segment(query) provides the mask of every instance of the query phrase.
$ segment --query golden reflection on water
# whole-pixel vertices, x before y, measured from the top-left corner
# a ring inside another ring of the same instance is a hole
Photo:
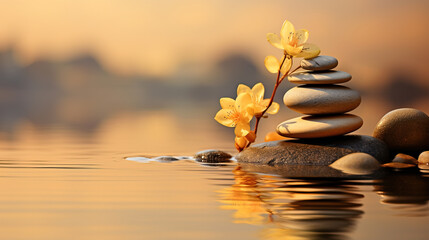
[[[359,200],[363,195],[355,192],[355,188],[347,186],[337,181],[280,179],[269,175],[260,175],[246,172],[238,166],[234,171],[235,183],[230,187],[224,189],[220,192],[223,205],[222,209],[235,209],[234,217],[236,223],[267,224],[267,228],[262,233],[262,239],[344,239],[343,235],[352,229],[356,221],[363,213]]]
[[[220,192],[222,200],[219,201],[223,204],[220,208],[225,209],[230,209],[235,210],[234,215],[235,223],[261,224],[272,220],[272,212],[266,205],[266,199],[270,196],[264,195],[264,194],[257,185],[259,184],[261,178],[257,174],[249,173],[242,171],[240,167],[237,167],[233,170],[235,182],[232,186],[224,189]]]

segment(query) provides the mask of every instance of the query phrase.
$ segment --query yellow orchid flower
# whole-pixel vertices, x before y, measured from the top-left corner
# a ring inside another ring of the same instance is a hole
[[[248,93],[242,93],[238,95],[236,100],[229,98],[220,98],[220,104],[222,108],[215,116],[215,120],[221,124],[228,127],[235,127],[235,135],[238,137],[243,137],[247,135],[250,131],[250,122],[253,116],[251,113],[254,111],[251,109],[252,99],[251,95]]]
[[[308,39],[309,33],[306,29],[303,29],[296,31],[292,23],[287,20],[283,23],[279,37],[277,34],[271,33],[267,33],[267,39],[269,43],[275,47],[283,50],[289,55],[294,57],[313,58],[319,55],[320,50],[315,44],[306,43],[307,39]]]
[[[237,89],[237,95],[244,93],[246,93],[250,94],[252,103],[252,107],[250,109],[254,111],[252,115],[260,115],[267,107],[270,101],[270,99],[264,99],[265,88],[264,87],[262,83],[258,83],[254,85],[252,89],[251,89],[247,86],[243,84],[240,84]],[[271,114],[275,114],[278,112],[279,108],[279,104],[275,102],[273,102],[266,112],[266,113]]]

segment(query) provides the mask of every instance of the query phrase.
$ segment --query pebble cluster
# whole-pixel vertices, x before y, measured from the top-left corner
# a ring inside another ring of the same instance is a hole
[[[296,84],[304,84],[293,88],[286,92],[284,96],[284,104],[292,110],[306,115],[288,120],[282,123],[277,126],[277,133],[285,137],[300,138],[316,138],[337,136],[346,134],[354,131],[360,128],[364,121],[358,116],[346,113],[360,106],[361,97],[358,91],[337,84],[350,81],[352,76],[347,72],[331,70],[338,65],[338,60],[330,56],[319,56],[312,59],[302,60],[301,67],[308,71],[295,73],[287,77],[289,81]]]

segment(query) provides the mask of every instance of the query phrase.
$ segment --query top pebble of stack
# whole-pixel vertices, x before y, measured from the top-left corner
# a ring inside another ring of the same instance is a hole
[[[315,58],[309,59],[305,59],[301,61],[301,67],[306,70],[319,71],[329,70],[334,68],[338,65],[338,61],[336,58],[329,56],[324,56],[322,55]]]
[[[336,58],[329,56],[320,56],[310,59],[305,59],[301,61],[301,67],[307,71],[294,73],[288,76],[288,81],[292,83],[299,84],[331,84],[344,83],[350,81],[352,77],[349,73],[341,71],[330,70],[334,68],[338,65],[338,61]]]

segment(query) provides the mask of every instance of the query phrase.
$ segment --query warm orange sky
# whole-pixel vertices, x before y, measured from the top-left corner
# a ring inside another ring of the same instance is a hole
[[[41,57],[47,57],[57,59],[65,58],[89,51],[99,57],[104,65],[117,72],[132,74],[139,73],[158,75],[167,75],[177,71],[185,64],[190,64],[202,69],[212,65],[214,61],[223,55],[232,52],[247,52],[263,67],[263,58],[267,55],[280,53],[266,42],[265,35],[269,32],[279,32],[283,20],[287,18],[294,23],[297,28],[306,28],[311,32],[309,41],[320,46],[322,53],[335,56],[351,70],[365,71],[372,75],[383,74],[372,68],[386,65],[407,67],[414,71],[426,72],[429,50],[423,48],[429,40],[429,28],[428,3],[422,0],[398,1],[347,1],[331,0],[321,1],[311,0],[303,2],[278,0],[266,2],[254,0],[212,0],[208,1],[192,0],[173,1],[133,0],[122,1],[116,0],[73,0],[19,0],[15,1],[0,1],[0,47],[13,43],[19,51],[19,59],[27,64]]]

